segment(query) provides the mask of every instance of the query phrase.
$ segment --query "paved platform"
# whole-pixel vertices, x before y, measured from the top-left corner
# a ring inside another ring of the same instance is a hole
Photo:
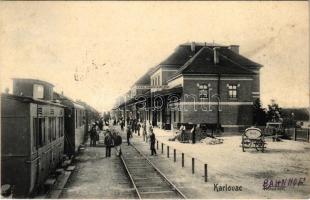
[[[160,156],[152,158],[164,173],[168,175],[178,185],[183,188],[184,192],[191,198],[290,198],[309,198],[310,190],[309,169],[310,171],[310,144],[305,142],[299,142],[287,140],[280,142],[267,141],[267,148],[265,153],[258,152],[254,149],[250,149],[243,153],[240,146],[241,136],[230,136],[224,137],[224,144],[210,145],[202,143],[192,144],[169,141],[167,140],[175,134],[171,131],[167,131],[155,128],[154,131],[160,143],[158,152]],[[279,191],[269,190],[263,190],[263,184],[266,179],[272,180],[287,179],[294,178],[298,179],[306,177],[304,184],[294,187],[288,187],[284,190]],[[222,192],[214,191],[214,184],[224,185],[241,185],[243,189],[242,192]],[[149,144],[144,142],[141,136],[134,135],[132,141],[135,145],[150,156]],[[208,163],[208,183],[204,183],[204,164]],[[192,157],[195,157],[195,175],[192,175],[191,168]],[[181,168],[181,155],[182,151],[185,155],[185,168]],[[177,163],[173,162],[173,149],[176,149],[177,155]],[[161,142],[164,142],[164,153],[161,155]],[[170,154],[169,158],[167,158],[167,146],[169,146]]]
[[[96,147],[90,147],[87,145],[84,150],[80,155],[76,157],[76,162],[75,160],[76,167],[73,172],[60,197],[61,198],[79,199],[84,198],[112,199],[114,198],[127,199],[131,199],[136,198],[134,190],[132,187],[122,166],[120,158],[115,155],[114,149],[112,149],[110,158],[105,158],[105,148],[100,145]],[[104,137],[100,137],[101,143]]]

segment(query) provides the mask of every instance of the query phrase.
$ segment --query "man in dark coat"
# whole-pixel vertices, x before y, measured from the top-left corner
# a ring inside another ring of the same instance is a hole
[[[192,143],[195,144],[196,140],[196,125],[193,125],[193,128],[191,129]]]
[[[139,122],[137,122],[136,127],[136,131],[138,134],[139,137],[140,135],[140,130],[141,126]]]
[[[110,131],[108,131],[108,133],[105,138],[104,141],[104,143],[106,147],[106,157],[111,157],[111,147],[112,147],[114,142],[113,139],[112,135]]]
[[[122,119],[120,123],[121,128],[122,132],[124,129],[124,121]]]
[[[93,125],[90,131],[90,146],[96,146],[96,135],[97,137],[96,125],[93,124]]]
[[[103,130],[103,120],[101,118],[98,123],[98,126],[101,131]]]
[[[130,137],[132,137],[131,127],[129,124],[126,131],[127,133],[127,139],[128,147],[130,144]]]
[[[115,141],[114,143],[117,157],[118,155],[119,157],[122,153],[121,150],[122,138],[116,131],[113,136],[114,136],[114,141]]]
[[[150,137],[150,145],[151,155],[155,155],[156,157],[157,153],[155,147],[155,141],[156,141],[154,132],[152,129]]]

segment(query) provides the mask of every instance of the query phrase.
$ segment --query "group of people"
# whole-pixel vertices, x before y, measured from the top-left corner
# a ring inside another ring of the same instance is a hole
[[[200,124],[194,125],[190,131],[191,134],[189,135],[186,134],[186,126],[183,124],[182,124],[177,132],[177,133],[174,137],[169,139],[169,141],[175,141],[176,139],[182,142],[186,141],[191,140],[194,145],[196,142],[196,136],[198,133],[199,135],[201,131]]]
[[[104,120],[100,119],[100,120],[93,123],[90,132],[90,146],[96,146],[96,142],[99,141],[99,132],[102,131],[104,132],[104,144],[106,148],[106,157],[111,157],[111,148],[115,146],[116,153],[119,157],[121,154],[121,150],[122,138],[119,134],[118,132],[113,129],[109,128],[103,131],[103,127],[104,125],[108,126],[108,125]],[[130,140],[133,136],[133,133],[139,134],[137,135],[140,136],[140,131],[142,127],[142,132],[143,140],[145,141],[149,140],[150,145],[151,155],[157,155],[156,149],[155,148],[155,144],[156,140],[154,131],[152,126],[150,123],[146,123],[146,121],[142,122],[137,121],[139,120],[133,119],[127,119],[127,127],[126,132],[127,140],[127,144],[130,145]],[[121,119],[118,123],[120,126],[122,131],[123,131],[125,126],[125,121]],[[115,123],[111,124],[115,125]]]
[[[90,146],[94,146],[94,147],[96,146],[96,142],[99,141],[99,133],[98,133],[100,128],[98,126],[96,123],[93,123],[90,131]]]
[[[111,157],[111,148],[114,147],[116,151],[116,155],[119,156],[122,154],[121,147],[122,142],[122,138],[117,131],[113,131],[114,130],[107,129],[106,132],[107,133],[104,139],[104,143],[106,148],[106,157]],[[111,130],[112,131],[114,132],[112,134]]]
[[[126,129],[127,140],[127,144],[130,145],[130,138],[134,137],[133,136],[133,132],[136,133],[138,133],[138,136],[140,136],[140,132],[141,126],[143,130],[142,132],[143,140],[146,141],[149,139],[150,145],[151,155],[157,155],[157,153],[155,147],[155,142],[156,140],[154,131],[152,126],[150,123],[146,123],[146,121],[145,120],[142,124],[137,121],[139,120],[128,120],[127,131]]]
[[[109,128],[103,131],[103,128],[105,124],[105,126],[109,126],[109,123],[101,119],[92,124],[91,130],[89,131],[90,135],[90,146],[94,147],[96,146],[96,142],[99,141],[99,132],[104,131],[103,132],[104,134],[104,144],[106,148],[106,157],[111,157],[111,148],[114,147],[115,147],[116,153],[119,157],[121,154],[121,148],[122,138],[118,133],[117,131],[112,130]]]

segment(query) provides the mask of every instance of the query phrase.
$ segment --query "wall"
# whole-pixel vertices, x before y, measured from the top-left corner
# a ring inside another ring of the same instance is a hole
[[[202,75],[198,76],[184,76],[184,84],[181,104],[183,109],[182,116],[182,122],[201,123],[217,123],[218,113],[217,111],[219,107],[220,122],[226,129],[237,128],[251,125],[253,117],[252,108],[253,97],[252,94],[253,88],[256,92],[259,87],[257,83],[257,79],[255,79],[251,76],[222,76],[220,84],[220,106],[218,106],[218,100],[217,96],[218,90],[218,77],[213,75],[205,76],[207,75]],[[209,94],[211,98],[206,100],[203,103],[199,98],[199,89],[196,83],[210,85],[211,90]],[[233,99],[229,98],[227,84],[236,84],[240,86],[237,89],[237,98]]]

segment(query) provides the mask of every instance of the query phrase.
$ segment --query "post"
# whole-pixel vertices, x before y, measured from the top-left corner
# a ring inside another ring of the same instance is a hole
[[[167,146],[167,156],[169,159],[169,146]]]
[[[309,139],[310,129],[306,129],[308,130],[307,133],[307,142],[310,142],[309,140],[310,138]]]
[[[157,151],[158,149],[158,139],[157,141]]]
[[[182,169],[184,166],[184,153],[182,153]]]
[[[196,159],[192,158],[192,174],[196,173],[195,172],[195,160]]]
[[[163,142],[161,145],[161,152],[163,155]]]
[[[297,137],[297,133],[296,128],[292,129],[294,130],[294,141],[296,141]]]
[[[205,176],[204,174],[205,180],[206,183],[208,179],[207,167],[207,164],[204,164],[204,172]]]
[[[176,149],[174,149],[174,162],[176,162]]]

